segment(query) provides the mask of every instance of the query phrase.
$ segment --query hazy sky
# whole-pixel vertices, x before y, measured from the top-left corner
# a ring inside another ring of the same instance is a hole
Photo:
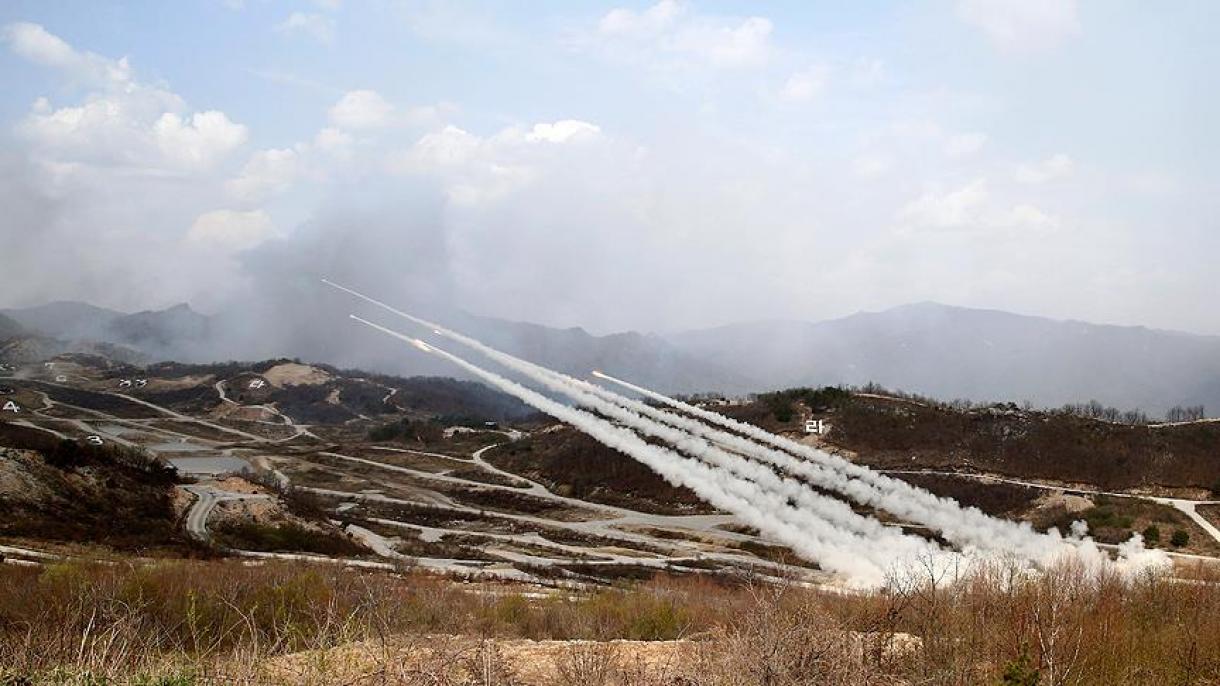
[[[208,312],[301,277],[302,263],[394,299],[437,298],[477,313],[604,331],[632,328],[663,331],[756,318],[817,319],[922,300],[1220,334],[1215,264],[1220,253],[1219,2],[1018,0],[875,3],[578,3],[217,0],[213,2],[10,2],[0,5],[0,207],[0,305],[74,299],[130,310],[188,302]]]

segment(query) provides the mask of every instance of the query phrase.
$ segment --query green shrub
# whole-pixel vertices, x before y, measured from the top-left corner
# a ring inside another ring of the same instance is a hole
[[[1171,545],[1175,547],[1181,547],[1187,545],[1189,541],[1189,533],[1181,529],[1175,529],[1170,540]]]
[[[1005,686],[1037,686],[1040,682],[1040,672],[1032,666],[1027,650],[1023,649],[1020,656],[1006,666],[1002,675],[1000,685]]]
[[[433,421],[413,421],[405,418],[398,421],[373,427],[368,433],[369,440],[379,442],[399,440],[424,444],[431,444],[443,440],[444,428],[440,423]]]
[[[1159,543],[1161,533],[1159,528],[1155,525],[1149,525],[1142,533],[1145,543],[1150,544],[1154,544]]]
[[[354,556],[367,552],[364,548],[340,534],[334,532],[309,528],[293,523],[274,525],[251,522],[221,524],[213,529],[219,543],[239,549],[272,552],[303,552],[334,556]]]

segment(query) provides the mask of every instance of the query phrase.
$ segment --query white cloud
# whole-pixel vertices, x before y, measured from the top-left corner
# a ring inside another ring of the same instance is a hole
[[[788,43],[785,23],[701,14],[694,5],[636,0],[622,12],[587,16],[585,44],[686,88],[677,96],[659,95],[636,78],[606,78],[607,95],[565,113],[578,119],[526,123],[504,131],[480,123],[521,113],[482,110],[461,119],[469,131],[442,125],[455,119],[440,106],[410,107],[387,89],[361,101],[328,87],[319,111],[294,116],[324,118],[294,140],[273,142],[288,126],[252,146],[234,116],[212,111],[217,102],[186,103],[166,86],[140,82],[146,65],[85,53],[34,24],[12,25],[3,31],[6,49],[48,69],[25,68],[19,80],[48,79],[10,147],[34,172],[24,173],[63,205],[62,219],[10,219],[0,237],[1,253],[20,255],[21,232],[60,221],[55,248],[113,246],[89,265],[126,262],[125,254],[164,254],[158,273],[183,272],[177,279],[158,279],[158,293],[188,294],[202,282],[215,289],[234,282],[213,274],[213,262],[188,273],[188,261],[211,244],[243,245],[270,231],[259,212],[267,199],[285,228],[345,207],[419,203],[425,210],[393,225],[402,234],[429,223],[442,227],[454,261],[466,270],[467,303],[491,312],[603,326],[682,326],[704,317],[754,316],[758,301],[712,283],[712,293],[682,288],[692,274],[740,268],[759,275],[760,289],[784,294],[767,314],[815,313],[836,291],[808,273],[808,255],[866,253],[892,239],[887,230],[910,229],[902,256],[877,252],[896,287],[866,279],[877,304],[905,298],[909,284],[942,278],[963,263],[982,274],[1046,272],[1043,259],[1024,271],[1019,253],[1027,248],[1043,258],[1075,240],[1105,186],[1121,189],[1132,168],[1100,169],[1072,182],[1072,194],[1031,186],[1071,172],[1071,158],[1044,160],[1055,148],[1008,161],[990,159],[997,144],[969,131],[991,131],[1004,88],[975,100],[939,88],[943,74],[905,60],[890,66],[894,81],[866,93],[854,90],[883,80],[886,68],[866,47]],[[823,117],[803,121],[789,108],[758,108],[757,94],[810,99],[824,86],[818,73],[796,72],[824,58],[833,70]],[[635,98],[639,111],[656,117],[619,123],[642,137],[628,142],[596,128],[598,107]],[[1211,216],[1195,206],[1127,193],[1112,215],[1137,226],[1152,208]],[[503,73],[519,74],[517,58],[562,60],[549,44],[518,52],[497,49]],[[138,278],[115,273],[114,284],[77,293],[128,291],[135,306],[149,289],[129,288]],[[1039,246],[1017,243],[1021,231],[1055,231],[1061,212],[1073,224]],[[384,174],[387,152],[398,150],[398,169],[419,178]],[[765,251],[742,227],[767,226]],[[1116,232],[1092,226],[1088,241],[1098,246]],[[72,276],[50,276],[57,261],[39,261],[49,284]],[[1183,171],[1181,197],[1203,183]],[[766,68],[726,75],[727,67],[764,63]],[[543,93],[528,109],[555,112]],[[1021,130],[1008,130],[1004,144],[1019,145]],[[951,283],[934,295],[951,298],[961,283]],[[580,71],[560,70],[555,79],[579,79]],[[387,66],[370,64],[370,85]],[[945,158],[975,153],[968,166]],[[610,293],[613,307],[589,308]],[[271,16],[264,27],[289,15],[291,7]],[[662,304],[647,293],[676,293]],[[834,307],[864,306],[855,296]],[[286,56],[281,69],[304,69]],[[623,284],[624,267],[641,276]],[[972,180],[985,169],[992,184]],[[198,224],[190,242],[182,234]],[[1106,256],[1122,251],[1106,243]],[[294,8],[321,12],[305,2]]]
[[[146,173],[175,173],[209,171],[247,141],[248,130],[218,110],[189,113],[181,97],[161,87],[137,82],[128,62],[78,50],[37,24],[20,23],[7,25],[2,33],[10,48],[21,57],[58,70],[70,78],[94,87],[81,104],[57,107],[44,97],[37,100],[17,129],[44,162],[62,165],[85,165],[132,168]]]
[[[967,23],[981,30],[993,44],[1002,51],[1012,53],[1036,53],[1052,49],[1080,31],[1076,0],[959,0],[957,10],[959,17]]]
[[[333,42],[335,24],[333,18],[317,13],[299,12],[293,12],[282,22],[275,26],[276,31],[289,35],[304,34],[323,44],[329,44]]]
[[[398,170],[417,172],[433,170],[454,170],[473,165],[485,167],[497,166],[509,167],[524,163],[528,157],[526,147],[538,144],[562,144],[591,139],[600,135],[602,129],[595,124],[579,120],[570,119],[535,124],[527,132],[515,127],[509,127],[487,138],[480,137],[453,125],[447,125],[443,129],[425,134],[395,163]]]
[[[851,169],[853,174],[862,178],[874,178],[882,176],[889,172],[893,166],[893,161],[889,156],[878,153],[864,153],[851,161]]]
[[[781,99],[791,102],[808,102],[820,96],[828,84],[831,70],[828,65],[818,64],[796,73],[792,74],[785,83],[780,92]]]
[[[430,127],[441,123],[448,117],[456,113],[459,108],[451,102],[441,102],[436,104],[407,107],[398,114],[397,121],[409,126]]]
[[[2,33],[3,38],[13,52],[29,61],[68,72],[76,78],[85,80],[95,85],[115,86],[129,84],[133,78],[127,58],[113,60],[93,53],[78,51],[62,39],[47,31],[42,25],[26,22],[17,22],[5,26]]]
[[[226,187],[229,193],[237,199],[248,202],[259,201],[269,194],[285,190],[293,183],[303,170],[301,156],[295,148],[262,150],[255,152],[243,167],[238,177],[227,182]]]
[[[951,158],[962,158],[971,156],[979,152],[984,146],[988,139],[986,134],[979,132],[971,132],[951,135],[945,145],[945,154]]]
[[[923,119],[906,119],[893,122],[888,125],[880,132],[879,137],[888,137],[892,139],[909,143],[934,141],[941,140],[944,134],[941,127],[936,122]]]
[[[662,0],[643,12],[622,8],[614,9],[602,16],[597,26],[595,43],[612,55],[625,58],[653,68],[671,68],[681,66],[703,65],[718,68],[736,68],[761,65],[768,61],[773,48],[771,44],[772,22],[765,17],[728,18],[696,14],[677,2]]]
[[[453,168],[464,164],[473,158],[482,142],[480,138],[458,127],[450,125],[439,131],[426,134],[411,148],[403,160],[402,168],[415,171],[440,168]]]
[[[885,78],[885,64],[881,59],[871,58],[860,58],[855,61],[850,68],[848,80],[854,86],[858,88],[869,88],[882,82]]]
[[[187,233],[186,240],[190,243],[227,252],[246,250],[260,244],[277,233],[270,216],[263,210],[244,211],[224,210],[213,210],[200,215],[196,218]]]
[[[671,26],[684,11],[684,7],[674,0],[663,0],[641,12],[624,8],[615,8],[603,16],[599,22],[598,29],[601,33],[611,35],[626,35],[635,36],[657,34]]]
[[[983,207],[990,196],[985,179],[979,179],[957,189],[943,193],[933,192],[925,193],[900,210],[899,217],[905,226],[920,229],[943,230],[957,230],[978,228],[977,224]]]
[[[1018,165],[1013,177],[1020,183],[1033,185],[1045,183],[1065,177],[1074,170],[1074,162],[1067,154],[1058,153],[1038,163]]]
[[[605,140],[597,124],[573,119],[537,123],[530,128],[508,127],[488,137],[478,136],[453,125],[425,134],[409,149],[391,160],[390,169],[394,172],[432,176],[443,181],[448,198],[456,204],[467,206],[478,205],[500,200],[527,186],[543,172],[562,166],[571,154],[577,155],[590,147],[585,144]]]
[[[58,37],[48,32],[41,25],[25,22],[17,22],[6,26],[3,34],[6,41],[14,52],[25,59],[47,66],[62,68],[73,68],[80,62],[81,56],[67,43]]]
[[[735,26],[727,26],[712,22],[700,22],[677,31],[664,45],[665,49],[697,56],[714,66],[723,67],[737,67],[757,65],[766,62],[771,51],[770,38],[773,27],[771,20],[759,17],[751,17]]]
[[[337,127],[347,129],[368,129],[387,125],[395,109],[380,94],[372,90],[356,90],[345,93],[335,105],[331,107],[328,114],[331,122]]]
[[[248,134],[246,127],[232,122],[222,111],[208,111],[194,114],[187,120],[174,113],[164,113],[153,126],[153,132],[157,145],[166,158],[172,160],[185,167],[207,168],[244,143]]]
[[[532,130],[526,137],[527,141],[536,142],[542,141],[554,143],[562,143],[572,140],[599,134],[601,130],[597,125],[578,120],[562,120],[552,123],[540,123],[535,125]]]
[[[314,146],[321,151],[331,154],[346,154],[349,150],[354,141],[352,135],[342,130],[330,127],[322,128],[315,136],[314,141]]]
[[[430,42],[452,43],[468,48],[484,51],[491,47],[510,49],[524,47],[523,37],[511,28],[502,25],[485,4],[454,2],[450,0],[412,0],[412,2],[398,2],[398,12],[402,15],[409,30],[416,36]]]
[[[138,93],[128,94],[94,95],[83,105],[54,108],[45,100],[38,100],[18,129],[42,156],[61,161],[72,161],[104,166],[138,167],[151,171],[205,171],[213,168],[247,141],[248,128],[230,120],[222,111],[208,111],[185,115],[172,111],[163,111],[155,97],[151,99]]]
[[[1028,203],[1008,205],[993,195],[986,179],[979,178],[958,188],[944,192],[927,192],[901,208],[898,214],[898,234],[939,233],[983,234],[1008,233],[1015,234],[1045,232],[1057,229],[1061,220]]]
[[[1048,214],[1036,207],[1028,204],[1020,204],[1013,207],[998,217],[998,226],[1036,233],[1052,231],[1059,228],[1062,222],[1059,218]]]

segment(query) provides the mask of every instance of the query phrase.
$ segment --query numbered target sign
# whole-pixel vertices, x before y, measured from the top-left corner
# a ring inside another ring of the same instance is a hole
[[[100,446],[104,444],[103,440],[100,436],[96,435],[88,435],[85,439],[88,444],[96,446]]]
[[[20,410],[18,405],[12,401],[6,401],[2,407],[0,407],[0,411],[6,411],[14,413],[19,413]]]
[[[266,386],[266,382],[261,379],[253,379],[249,384],[249,389],[261,389]]]
[[[68,381],[68,377],[64,375],[57,375],[55,378],[55,382],[60,383],[64,383]]]

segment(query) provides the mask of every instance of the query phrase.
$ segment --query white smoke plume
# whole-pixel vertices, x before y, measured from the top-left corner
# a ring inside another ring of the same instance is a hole
[[[933,557],[939,549],[920,538],[902,534],[899,530],[858,514],[843,502],[817,493],[801,482],[778,476],[768,466],[747,460],[712,444],[700,435],[707,427],[694,421],[665,422],[651,421],[640,414],[656,414],[655,409],[609,392],[596,386],[509,355],[433,323],[408,314],[326,280],[330,285],[350,293],[475,349],[507,367],[523,374],[553,391],[565,394],[580,404],[592,408],[641,433],[659,438],[688,454],[756,484],[757,497],[769,497],[782,503],[794,502],[802,508],[796,511],[800,520],[812,517],[829,521],[836,529],[833,535],[855,534],[857,538],[848,542],[859,547],[860,553],[886,567],[921,556]],[[758,445],[739,440],[732,449],[757,451]],[[826,481],[818,486],[844,486]],[[670,419],[683,419],[670,415]]]
[[[649,406],[504,353],[473,339],[332,282],[324,280],[327,284],[394,313],[475,350],[504,365],[538,380],[554,390],[570,394],[570,386],[578,386],[587,393],[573,396],[578,402],[597,407],[587,396],[594,394],[619,406],[721,443],[761,461],[779,466],[790,473],[810,480],[814,485],[839,492],[862,504],[883,509],[911,521],[932,527],[960,547],[1009,552],[1025,559],[1044,562],[1061,552],[1058,548],[1066,544],[1055,536],[1040,535],[1029,526],[988,517],[974,508],[962,508],[954,501],[937,497],[900,480],[880,475],[837,458],[839,462],[852,467],[851,471],[842,471],[824,452],[807,449],[816,454],[812,462],[793,459],[792,455],[771,450],[735,435],[717,431],[703,424]],[[721,418],[750,437],[773,434],[657,394],[652,394],[657,400],[692,408],[703,419],[719,423],[715,418]],[[647,395],[653,392],[632,385],[632,390]],[[595,371],[598,377],[626,384]],[[802,449],[808,447],[791,441]]]
[[[846,503],[817,493],[804,484],[789,478],[782,478],[768,467],[728,452],[697,436],[647,419],[625,408],[597,398],[564,381],[562,375],[538,367],[512,365],[549,389],[563,394],[642,434],[659,438],[686,454],[748,482],[742,488],[751,488],[750,501],[763,503],[795,525],[806,529],[817,528],[823,532],[823,536],[840,544],[854,547],[860,554],[886,570],[918,558],[926,559],[935,557],[942,551],[922,538],[902,534],[900,530],[855,513]],[[784,508],[791,501],[797,508]]]
[[[1077,534],[1066,540],[1056,531],[1044,534],[1034,531],[1028,523],[1017,523],[990,517],[975,508],[962,508],[960,504],[818,450],[597,372],[593,374],[707,421],[732,429],[753,439],[711,427],[684,416],[667,412],[523,360],[329,281],[325,283],[385,309],[476,350],[498,362],[638,430],[674,443],[681,441],[687,452],[750,480],[775,495],[790,499],[856,534],[892,545],[895,538],[902,552],[890,554],[889,561],[899,558],[920,547],[889,531],[879,531],[880,525],[845,508],[825,503],[826,499],[787,479],[777,479],[770,468],[754,469],[738,456],[708,444],[708,440],[766,464],[776,466],[815,485],[844,494],[859,503],[882,509],[937,530],[964,550],[997,552],[1046,565],[1064,557],[1075,557],[1093,565],[1103,564],[1106,558],[1093,541]],[[1163,552],[1145,550],[1137,538],[1120,547],[1120,566],[1127,568],[1157,567],[1169,563]]]
[[[793,508],[787,505],[776,507],[769,503],[761,505],[751,500],[757,493],[739,479],[666,448],[649,444],[633,432],[587,412],[563,404],[434,346],[352,315],[353,319],[381,332],[412,344],[420,350],[447,360],[496,388],[584,432],[602,444],[629,455],[652,469],[672,484],[689,488],[712,505],[732,513],[769,536],[789,546],[799,555],[818,562],[824,569],[842,574],[853,583],[866,586],[876,586],[884,580],[886,570],[860,554],[859,550],[840,543],[842,537],[826,522],[807,530],[791,524]]]
[[[901,517],[935,528],[953,542],[987,550],[1007,551],[1044,565],[1065,557],[1075,556],[1093,564],[1100,564],[1105,556],[1092,540],[1076,529],[1070,538],[1064,539],[1056,529],[1045,534],[1035,531],[1027,521],[1019,523],[988,516],[973,506],[965,508],[952,499],[939,497],[927,491],[853,463],[842,458],[772,433],[599,372],[594,372],[595,376],[712,423],[732,429],[751,438],[840,473],[849,478],[850,487],[839,491],[860,502],[875,505]],[[1169,558],[1161,551],[1144,549],[1141,537],[1137,534],[1119,549],[1119,566],[1135,569],[1168,566]]]

